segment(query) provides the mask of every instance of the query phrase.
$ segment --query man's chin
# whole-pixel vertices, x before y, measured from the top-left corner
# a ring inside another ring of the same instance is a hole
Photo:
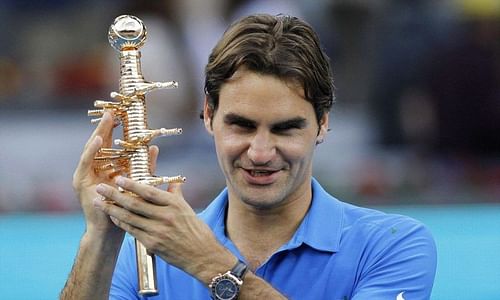
[[[267,210],[279,206],[283,201],[282,197],[273,193],[269,191],[265,191],[261,190],[262,191],[255,191],[250,193],[246,193],[240,197],[242,202],[251,207],[258,210]]]
[[[286,189],[286,187],[281,180],[279,181],[275,181],[270,184],[253,184],[248,182],[243,178],[238,178],[238,180],[232,185],[236,193],[242,202],[249,206],[253,207],[257,209],[268,209],[279,205],[283,200],[283,193]]]

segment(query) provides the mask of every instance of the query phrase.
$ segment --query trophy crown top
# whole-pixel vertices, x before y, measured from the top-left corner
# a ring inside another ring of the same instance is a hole
[[[134,16],[130,15],[122,15],[117,17],[111,25],[109,29],[108,35],[108,39],[113,48],[119,51],[126,49],[137,49],[141,47],[145,42],[147,33],[146,28],[142,21],[138,18]]]

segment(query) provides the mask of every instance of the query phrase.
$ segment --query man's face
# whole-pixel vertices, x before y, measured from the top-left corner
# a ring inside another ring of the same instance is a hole
[[[312,158],[317,139],[323,138],[327,128],[328,116],[323,116],[320,129],[312,105],[304,99],[303,89],[292,82],[285,82],[272,75],[261,75],[245,69],[240,69],[221,87],[218,108],[214,114],[210,113],[205,104],[205,124],[209,132],[213,134],[219,163],[225,175],[230,199],[239,200],[250,206],[259,209],[273,208],[310,196],[310,181],[312,174]]]

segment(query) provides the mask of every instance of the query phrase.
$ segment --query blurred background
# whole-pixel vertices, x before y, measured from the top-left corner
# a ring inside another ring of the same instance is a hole
[[[316,29],[332,63],[337,90],[328,139],[317,148],[315,175],[332,194],[344,201],[411,216],[425,222],[434,234],[438,245],[439,263],[433,299],[500,299],[500,105],[500,1],[496,0],[315,0],[257,0],[251,1],[207,0],[123,1],[1,0],[0,5],[0,25],[4,28],[0,38],[0,291],[10,299],[24,294],[23,299],[55,299],[69,272],[84,226],[78,202],[72,191],[71,179],[82,149],[94,127],[86,115],[96,99],[109,100],[109,93],[118,89],[118,56],[107,42],[107,30],[114,18],[121,14],[133,14],[141,18],[148,28],[148,39],[142,50],[142,69],[147,81],[179,81],[179,89],[149,93],[148,98],[149,127],[183,127],[184,135],[154,140],[161,150],[157,174],[167,176],[181,174],[189,178],[183,189],[185,196],[195,209],[201,209],[224,187],[211,140],[198,116],[203,104],[203,72],[209,53],[228,24],[243,15],[258,12],[291,14],[303,18]]]

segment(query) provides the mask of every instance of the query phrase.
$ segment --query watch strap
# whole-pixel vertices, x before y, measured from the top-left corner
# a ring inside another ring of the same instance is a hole
[[[248,268],[248,267],[245,263],[240,260],[238,260],[238,262],[236,264],[230,271],[232,274],[240,279],[242,279]]]

